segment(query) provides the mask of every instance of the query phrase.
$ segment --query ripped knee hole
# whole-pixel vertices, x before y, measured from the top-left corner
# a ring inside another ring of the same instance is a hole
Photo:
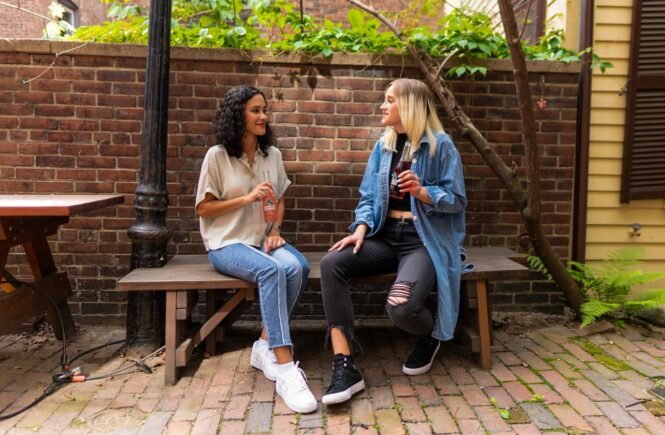
[[[404,304],[408,302],[410,298],[412,290],[415,284],[414,282],[401,281],[393,284],[389,292],[387,300],[387,304],[394,306]]]

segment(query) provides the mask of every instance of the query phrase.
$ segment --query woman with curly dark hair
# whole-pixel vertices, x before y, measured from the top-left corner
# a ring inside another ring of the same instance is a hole
[[[279,149],[273,146],[265,96],[258,89],[248,86],[236,86],[225,94],[215,121],[217,144],[207,152],[203,162],[197,190],[196,210],[199,217],[201,234],[211,263],[221,273],[257,283],[263,327],[260,338],[253,345],[250,362],[252,366],[261,370],[267,378],[276,382],[276,390],[290,409],[302,413],[316,411],[317,403],[307,384],[304,373],[293,360],[289,324],[289,318],[305,286],[309,273],[307,261],[301,253],[285,242],[280,232],[285,210],[283,195],[290,183],[287,177]]]

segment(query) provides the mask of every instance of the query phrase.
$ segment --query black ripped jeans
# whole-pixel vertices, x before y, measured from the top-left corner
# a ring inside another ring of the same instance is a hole
[[[430,256],[418,235],[412,221],[403,222],[388,218],[382,230],[374,237],[366,239],[358,253],[353,255],[353,246],[348,246],[342,251],[333,251],[326,254],[321,261],[321,290],[328,328],[339,328],[345,335],[356,354],[361,350],[354,333],[352,300],[349,288],[349,280],[353,277],[368,276],[397,271],[397,277],[387,297],[386,308],[388,315],[397,327],[417,336],[429,334],[433,327],[433,316],[423,303],[435,285],[436,275]]]

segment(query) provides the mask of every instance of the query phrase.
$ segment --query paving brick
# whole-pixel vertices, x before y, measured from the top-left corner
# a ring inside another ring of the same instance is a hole
[[[530,384],[529,386],[533,391],[534,395],[538,395],[542,397],[545,404],[561,403],[565,400],[549,386],[545,384]]]
[[[326,420],[326,432],[330,435],[351,435],[351,420],[347,409],[347,411],[343,413],[332,413],[328,412]],[[276,432],[275,430],[272,432],[276,434],[284,432]]]
[[[586,364],[578,359],[574,356],[570,354],[564,353],[560,354],[557,354],[557,357],[566,362],[576,369],[580,369],[580,370],[589,368]]]
[[[607,379],[611,380],[620,378],[620,376],[617,372],[603,364],[598,362],[591,362],[587,364],[589,365],[589,370],[596,372]],[[581,370],[581,372],[583,371],[585,370]]]
[[[323,428],[324,424],[323,419],[323,413],[322,404],[319,402],[318,406],[315,412],[301,415],[299,423],[299,428],[303,430]]]
[[[383,370],[379,368],[370,370],[363,370],[361,367],[361,372],[365,381],[366,385],[371,386],[375,386],[388,385],[389,378]]]
[[[376,420],[378,427],[379,432],[383,435],[384,434],[397,434],[402,435],[405,433],[399,413],[394,409],[383,409],[376,411]]]
[[[459,396],[443,396],[443,400],[447,407],[450,413],[456,420],[469,419],[475,418],[475,413],[473,410],[463,397]]]
[[[372,405],[370,401],[366,399],[354,399],[351,405],[351,421],[354,426],[360,424],[371,426],[375,423],[374,411]]]
[[[490,403],[488,398],[480,387],[476,385],[464,385],[459,387],[464,397],[469,404],[473,406],[489,405]]]
[[[499,385],[492,375],[486,371],[482,370],[474,369],[470,369],[469,372],[475,381],[476,384],[481,387],[486,387],[497,386]]]
[[[293,434],[297,433],[297,418],[296,414],[291,414],[289,415],[274,415],[272,418],[272,433],[277,434]],[[226,432],[219,432],[220,434]]]
[[[455,383],[450,376],[446,375],[432,375],[431,377],[433,381],[435,386],[438,390],[440,395],[452,395],[461,394],[459,387]]]
[[[258,376],[252,394],[252,402],[272,402],[274,398],[275,390],[275,383],[262,376]]]
[[[168,412],[154,412],[149,414],[145,422],[140,429],[139,433],[149,435],[154,434],[163,433],[170,419],[172,414]]]
[[[134,407],[138,401],[138,397],[132,393],[124,393],[120,392],[111,403],[109,406],[111,408],[117,408]]]
[[[501,360],[501,362],[507,366],[517,365],[521,365],[523,363],[522,362],[514,353],[510,352],[500,352],[495,355]]]
[[[589,379],[589,380],[606,394],[621,405],[626,406],[630,404],[635,403],[636,399],[613,382],[605,378],[601,375],[592,371],[582,371],[583,375]]]
[[[502,387],[487,387],[483,389],[485,393],[490,399],[495,398],[497,406],[504,408],[509,408],[515,406],[515,402],[507,391]]]
[[[438,405],[443,403],[441,398],[437,392],[434,386],[430,384],[421,384],[413,386],[419,402],[424,405]]]
[[[650,378],[661,376],[663,376],[664,372],[662,369],[656,368],[642,361],[636,361],[625,361],[628,365],[636,371]]]
[[[192,397],[186,397],[181,399],[180,403],[173,416],[173,421],[194,421],[197,416],[203,400],[203,396],[196,396]]]
[[[455,433],[459,431],[457,425],[446,407],[440,406],[432,406],[424,409],[426,415],[431,423],[431,428],[434,433]],[[472,410],[470,414],[474,414]]]
[[[639,427],[639,423],[620,405],[614,402],[598,402],[598,406],[603,412],[612,422],[616,427],[621,428],[635,428]]]
[[[193,425],[191,435],[206,435],[216,433],[222,416],[222,408],[216,409],[201,409],[199,412]],[[271,416],[268,416],[268,423],[270,422]]]
[[[595,401],[607,401],[611,399],[604,393],[589,381],[585,379],[579,379],[574,381],[575,387],[581,391],[584,395]]]
[[[224,416],[225,420],[239,419],[243,419],[245,416],[250,403],[250,395],[240,395],[238,396],[232,396],[225,409]]]
[[[502,387],[514,398],[516,402],[521,402],[529,400],[532,398],[532,393],[522,384],[516,381],[511,382],[502,383]]]
[[[465,368],[457,366],[449,367],[448,370],[449,373],[454,382],[458,385],[467,385],[474,384],[475,381]]]
[[[665,434],[665,422],[651,414],[650,412],[646,411],[629,411],[630,415],[643,425],[647,429],[654,434]]]
[[[241,434],[245,433],[246,421],[242,420],[230,420],[222,419],[222,421],[218,433],[223,434]]]
[[[407,433],[410,435],[431,435],[432,431],[429,424],[425,423],[409,423],[405,423]]]
[[[558,353],[563,351],[560,345],[553,341],[543,333],[539,331],[535,332],[528,333],[528,337],[534,342],[546,349],[552,353]]]
[[[377,387],[370,387],[368,393],[371,398],[373,408],[378,409],[391,408],[394,404],[396,399],[391,388],[387,386],[379,386]]]
[[[273,403],[260,402],[258,403],[253,403],[250,405],[248,419],[247,417],[246,430],[248,432],[269,432],[273,408]]]
[[[535,403],[522,403],[520,405],[538,428],[542,430],[547,430],[561,427],[561,423],[557,419],[545,406]]]
[[[561,345],[576,358],[584,362],[589,362],[596,361],[595,357],[590,354],[582,349],[581,347],[574,343],[562,343]]]
[[[651,356],[655,358],[665,358],[665,349],[661,349],[647,342],[637,341],[634,344]]]
[[[614,380],[613,382],[622,390],[629,394],[630,396],[634,397],[639,400],[648,400],[654,397],[649,393],[647,388],[645,388],[639,384],[637,384],[630,380]]]
[[[474,419],[472,420],[458,420],[457,423],[461,433],[464,434],[475,435],[482,434],[486,433],[479,420]]]
[[[513,373],[513,372],[508,369],[501,361],[497,361],[492,364],[491,373],[498,381],[503,382],[509,381],[513,381],[517,379]]]
[[[665,366],[665,362],[653,357],[645,352],[635,352],[631,354],[631,355],[637,359],[642,361],[645,363],[657,368],[661,368]]]
[[[400,376],[394,376],[390,378],[390,383],[393,393],[397,397],[401,397],[414,396],[415,393],[411,385],[410,385],[408,377],[404,375]]]
[[[510,427],[503,419],[495,408],[491,406],[475,406],[474,409],[477,415],[481,421],[486,430],[491,433],[506,432],[510,432]]]
[[[612,423],[607,417],[603,416],[590,416],[585,418],[595,430],[596,433],[606,435],[620,435],[620,432],[616,429]]]
[[[529,384],[534,383],[541,383],[542,381],[539,376],[538,376],[529,368],[522,366],[514,366],[509,368],[516,376],[524,382]]]
[[[215,386],[211,386],[205,393],[204,400],[202,406],[205,408],[215,408],[220,406],[224,403],[229,400],[230,396],[230,385],[219,385]]]
[[[578,414],[568,405],[563,405],[552,404],[548,408],[558,419],[566,429],[572,428],[581,432],[592,432],[593,430],[591,426]]]
[[[560,359],[556,359],[549,363],[561,374],[561,375],[570,380],[577,379],[581,379],[582,375],[578,371],[574,369],[566,362]]]
[[[640,348],[624,337],[616,333],[612,333],[608,334],[604,334],[606,338],[618,346],[627,353],[631,353],[640,351]]]
[[[422,422],[426,421],[425,414],[417,398],[413,397],[403,397],[398,400],[398,402],[401,406],[400,414],[403,421],[412,422]]]
[[[518,435],[538,435],[542,434],[542,433],[535,424],[531,423],[526,424],[515,424],[511,425],[512,430]]]

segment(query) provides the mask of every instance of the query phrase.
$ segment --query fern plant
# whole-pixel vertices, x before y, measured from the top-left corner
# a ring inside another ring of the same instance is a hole
[[[621,322],[634,316],[644,310],[665,306],[665,289],[661,288],[646,290],[631,296],[631,289],[636,286],[652,282],[665,277],[665,273],[655,272],[647,272],[633,268],[643,260],[644,251],[640,248],[628,248],[615,251],[609,254],[607,259],[596,267],[570,260],[567,271],[578,284],[586,302],[581,305],[582,322],[581,328],[603,318],[609,318],[617,322]],[[551,281],[552,277],[538,257],[529,255],[528,260],[533,269],[544,274]]]

